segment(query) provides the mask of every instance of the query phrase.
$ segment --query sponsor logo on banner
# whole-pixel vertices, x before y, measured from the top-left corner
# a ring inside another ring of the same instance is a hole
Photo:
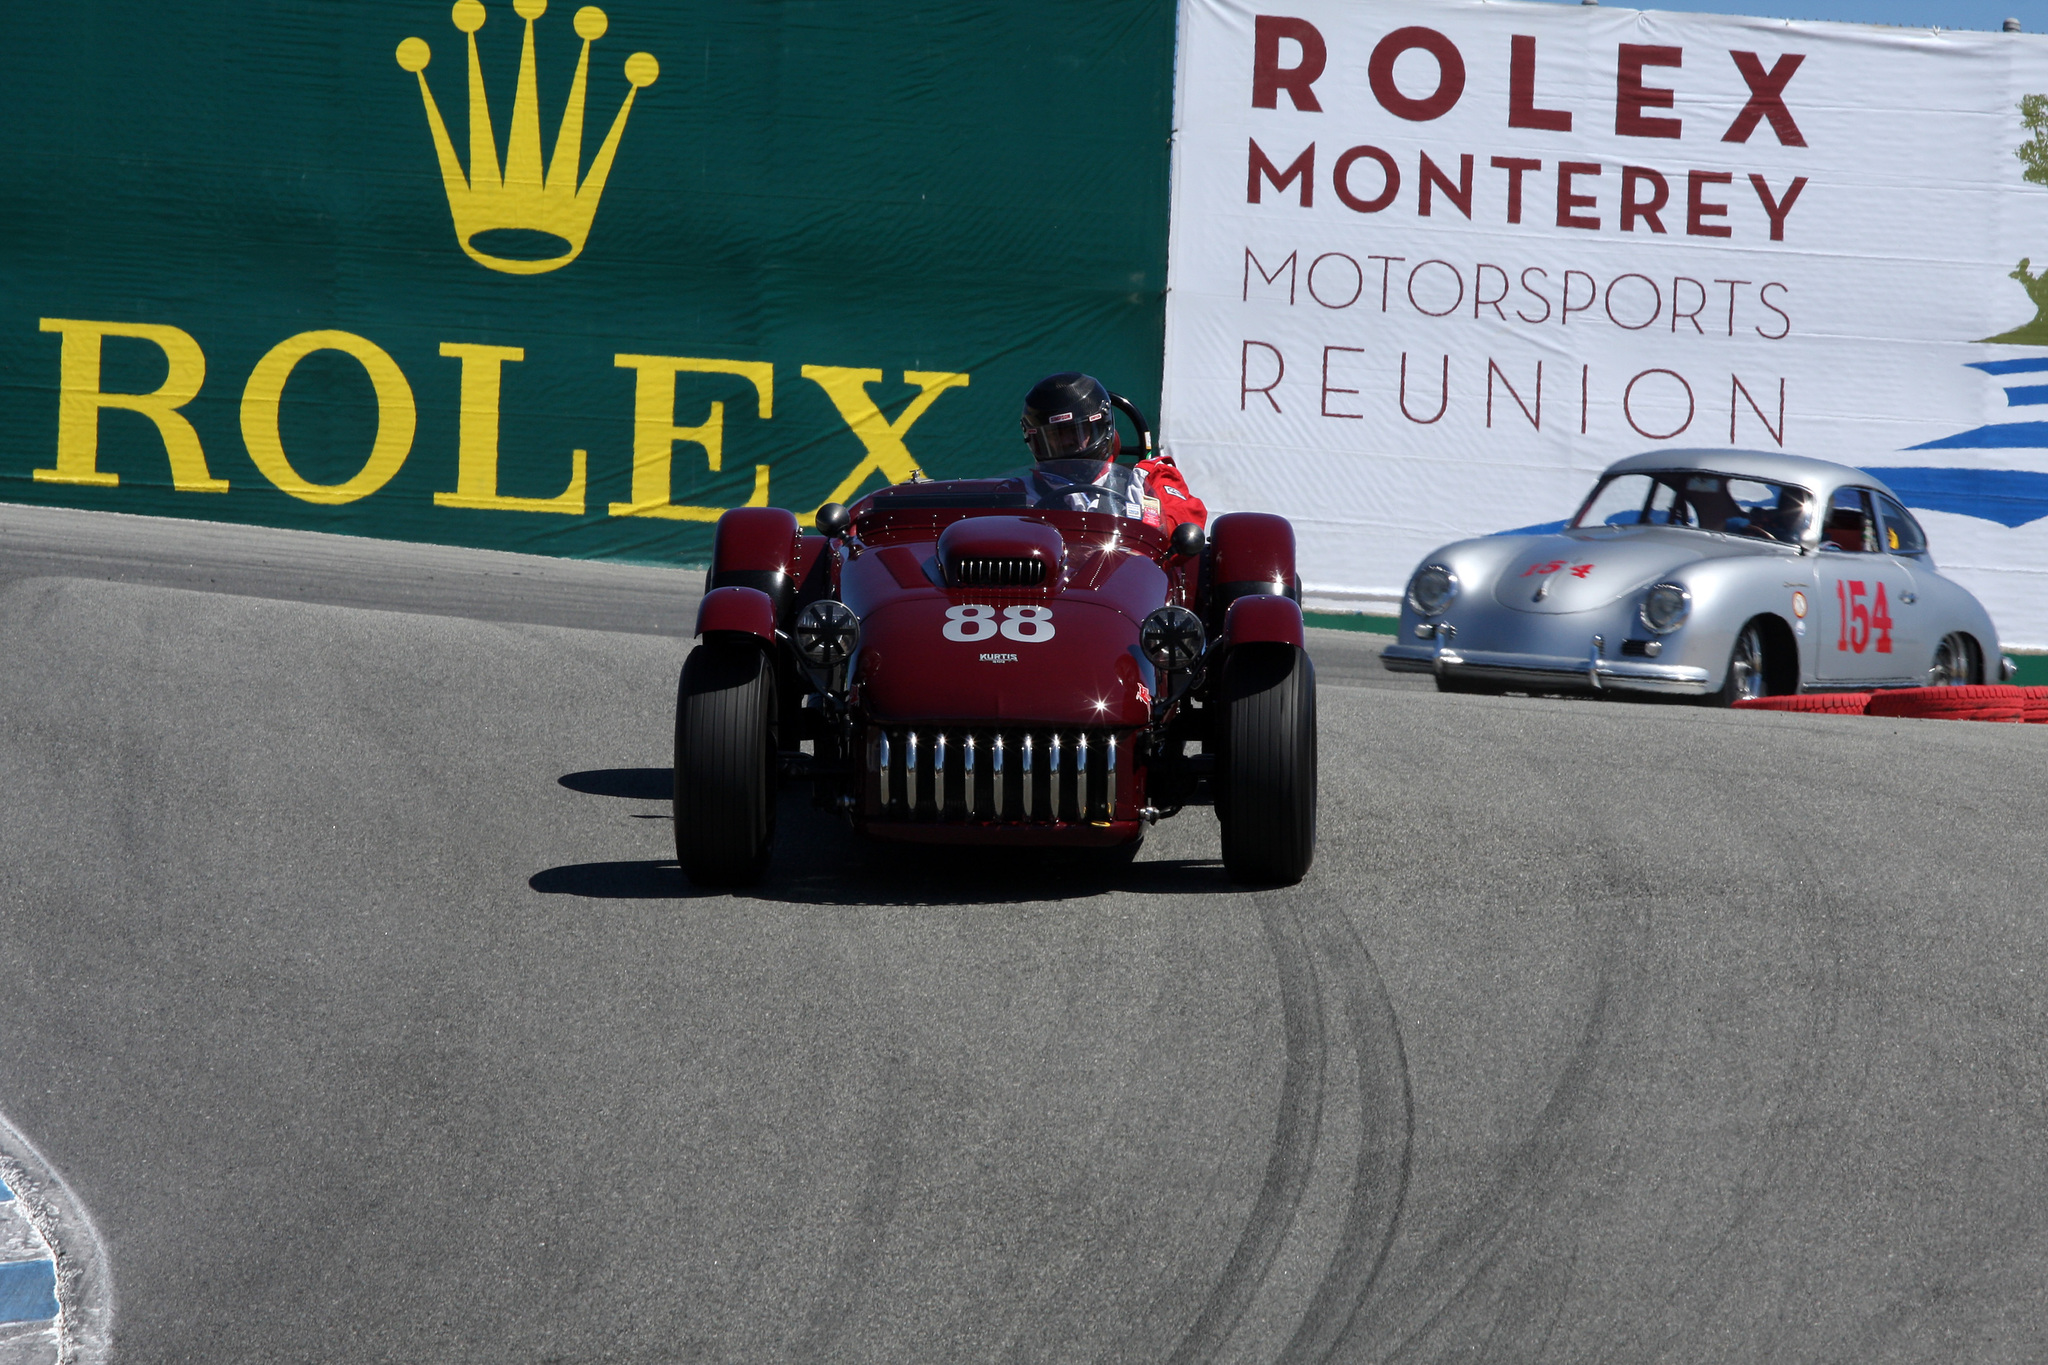
[[[1943,568],[1979,594],[2014,643],[2048,645],[2048,421],[2004,420],[2000,409],[2048,404],[2048,278],[2030,267],[2047,247],[2048,107],[2048,46],[2042,39],[1465,0],[1305,0],[1273,15],[1233,0],[1188,0],[1181,37],[1163,439],[1212,504],[1277,511],[1296,520],[1308,593],[1391,609],[1410,570],[1435,545],[1465,536],[1561,523],[1611,460],[1653,448],[1782,450],[1872,469],[1923,514]]]
[[[592,45],[608,31],[608,16],[594,5],[577,10],[572,26],[583,43],[550,163],[543,169],[534,27],[547,8],[546,0],[515,0],[513,9],[526,24],[510,130],[502,171],[475,34],[487,20],[481,0],[458,0],[451,11],[454,24],[467,38],[470,163],[465,173],[424,73],[432,58],[429,44],[419,37],[404,38],[395,51],[399,66],[416,75],[459,244],[466,254],[489,269],[511,274],[535,274],[555,270],[575,259],[583,250],[638,91],[652,85],[660,74],[657,59],[646,51],[633,53],[623,65],[628,88],[608,133],[579,185],[579,167]],[[506,243],[497,250],[528,248],[528,254],[506,258],[484,248],[495,242]]]
[[[661,6],[550,8],[547,0],[456,0],[448,14],[462,52],[396,26],[341,86],[366,89],[352,119],[403,110],[402,132],[362,153],[348,136],[322,179],[294,169],[284,183],[316,186],[317,206],[188,204],[165,220],[179,230],[216,212],[235,226],[180,262],[227,280],[274,277],[271,289],[160,287],[152,275],[112,302],[103,289],[75,307],[39,276],[23,325],[41,333],[45,383],[16,387],[55,418],[17,471],[44,501],[573,552],[644,551],[676,543],[645,522],[605,533],[611,518],[713,524],[730,507],[851,502],[866,488],[921,476],[912,431],[942,397],[971,385],[965,366],[945,368],[958,339],[930,343],[920,314],[820,328],[803,319],[840,316],[830,290],[770,307],[727,280],[710,323],[676,320],[704,310],[641,280],[673,280],[699,265],[668,230],[680,129],[644,94],[662,78],[655,52],[610,48],[612,30],[652,31],[657,52],[673,46],[681,19]],[[244,238],[265,215],[332,230],[302,242],[277,232],[252,253]],[[250,39],[265,52],[326,41],[292,17]],[[519,411],[568,428],[570,439],[545,444],[514,423]],[[204,80],[177,73],[155,100],[208,99]],[[819,350],[765,359],[757,352],[794,334]],[[867,344],[926,368],[857,364]],[[328,519],[303,516],[375,500],[371,511]],[[570,518],[589,520],[572,543],[557,528]],[[36,244],[69,267],[61,242]],[[275,170],[253,159],[236,174]]]

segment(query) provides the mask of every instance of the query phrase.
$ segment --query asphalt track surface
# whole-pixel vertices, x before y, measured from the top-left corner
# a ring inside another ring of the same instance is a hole
[[[1372,638],[1318,631],[1323,785],[1319,860],[1301,887],[1247,892],[1223,879],[1206,810],[1161,824],[1128,868],[866,846],[791,794],[773,875],[750,895],[695,894],[674,869],[665,789],[673,690],[697,575],[570,565],[522,595],[509,557],[10,510],[0,517],[0,1112],[61,1171],[105,1239],[118,1361],[2024,1361],[2048,1336],[2048,1147],[2042,1051],[2048,1016],[2048,727],[1719,713],[1651,704],[1450,696],[1372,671]],[[602,630],[568,625],[583,581]]]

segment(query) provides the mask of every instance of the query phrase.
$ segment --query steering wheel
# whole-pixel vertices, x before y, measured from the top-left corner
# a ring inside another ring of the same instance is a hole
[[[1124,413],[1131,421],[1139,436],[1140,459],[1149,457],[1154,451],[1153,433],[1143,414],[1131,400],[1110,391],[1107,396],[1113,408]]]

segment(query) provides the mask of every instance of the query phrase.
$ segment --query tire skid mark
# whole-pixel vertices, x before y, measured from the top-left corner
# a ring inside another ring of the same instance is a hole
[[[58,1360],[65,1365],[100,1365],[109,1358],[114,1307],[111,1277],[103,1242],[82,1202],[32,1142],[0,1114],[0,1175],[55,1258],[58,1303]]]
[[[1259,1194],[1235,1250],[1197,1318],[1168,1359],[1170,1365],[1195,1365],[1216,1359],[1255,1298],[1287,1236],[1308,1183],[1319,1138],[1328,1041],[1324,1028],[1320,981],[1300,918],[1275,898],[1262,906],[1261,917],[1279,978],[1286,1058],[1273,1143]]]
[[[1347,1210],[1335,1251],[1302,1319],[1278,1360],[1286,1365],[1327,1360],[1364,1305],[1392,1248],[1410,1177],[1414,1127],[1412,1089],[1398,1019],[1377,968],[1351,920],[1339,909],[1324,909],[1319,942],[1342,996],[1356,1072],[1361,1131]]]
[[[1588,1128],[1599,1108],[1605,1071],[1617,1042],[1644,1007],[1642,960],[1648,933],[1647,916],[1629,915],[1616,928],[1615,945],[1602,962],[1584,1024],[1569,1060],[1532,1130],[1505,1161],[1502,1174],[1459,1222],[1395,1283],[1384,1286],[1387,1303],[1414,1305],[1390,1318],[1358,1313],[1325,1355],[1372,1361],[1434,1358],[1435,1337],[1473,1315],[1485,1317],[1494,1298],[1516,1299],[1513,1286],[1531,1277],[1551,1285],[1547,1267],[1574,1261],[1577,1248],[1532,1237],[1533,1225],[1561,1188],[1560,1172],[1587,1160]],[[1511,1347],[1486,1331],[1487,1347],[1475,1360],[1522,1361],[1533,1342],[1517,1340]],[[1545,1302],[1515,1303],[1509,1317],[1543,1313]],[[1555,1323],[1527,1324],[1547,1340]]]

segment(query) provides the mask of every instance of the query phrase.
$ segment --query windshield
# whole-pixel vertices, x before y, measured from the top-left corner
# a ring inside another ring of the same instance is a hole
[[[1045,460],[1018,470],[1008,476],[1022,481],[1030,507],[1107,513],[1134,518],[1143,518],[1145,493],[1143,476],[1134,469],[1100,458]]]
[[[1812,493],[1801,487],[1727,475],[1679,470],[1604,476],[1571,524],[1575,528],[1647,525],[1680,527],[1745,536],[1798,545],[1808,529],[1813,503]]]

